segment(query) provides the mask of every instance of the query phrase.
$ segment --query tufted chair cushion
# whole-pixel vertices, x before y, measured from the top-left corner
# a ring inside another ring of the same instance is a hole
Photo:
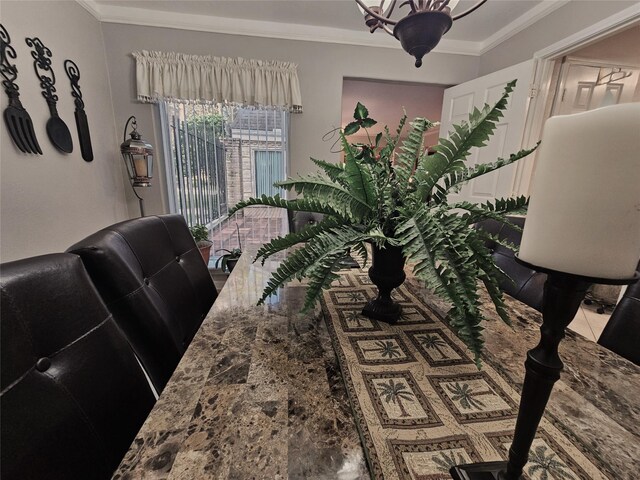
[[[217,296],[216,290],[210,275],[183,217],[179,215],[164,215],[138,218],[113,225],[97,232],[72,246],[67,251],[80,255],[89,274],[116,321],[127,337],[159,393],[163,389]]]
[[[542,312],[544,284],[548,275],[528,268],[516,262],[514,252],[494,241],[487,239],[486,246],[492,251],[492,255],[496,265],[504,271],[510,278],[501,281],[500,286],[502,291],[537,310]],[[486,220],[476,224],[476,227],[488,232],[497,237],[515,245],[520,246],[522,233],[508,226],[494,220]],[[522,228],[526,222],[524,217],[508,217],[510,222]]]
[[[154,403],[153,394],[132,350],[99,297],[78,256],[69,254],[53,254],[2,264],[0,276],[2,311],[1,321],[1,476],[4,480],[19,479],[108,479],[123,457]]]
[[[628,286],[624,294],[618,303],[597,342],[603,346],[640,366],[640,281]],[[640,273],[640,262],[637,269]]]

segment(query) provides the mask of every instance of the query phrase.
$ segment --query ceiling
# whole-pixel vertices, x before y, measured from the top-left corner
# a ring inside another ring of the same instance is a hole
[[[101,21],[170,27],[235,34],[327,42],[400,48],[397,41],[383,32],[369,33],[354,0],[172,0],[135,0],[123,1],[101,0],[77,0]],[[456,22],[435,51],[473,55],[479,55],[557,9],[570,0],[490,0],[474,13]],[[461,12],[475,4],[475,0],[461,0],[453,12]],[[407,7],[400,9],[400,18]]]

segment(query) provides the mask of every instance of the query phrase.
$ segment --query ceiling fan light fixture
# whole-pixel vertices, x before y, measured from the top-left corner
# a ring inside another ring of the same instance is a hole
[[[418,69],[422,64],[422,58],[438,45],[443,35],[451,28],[453,21],[450,15],[444,12],[438,11],[426,11],[409,15],[398,21],[393,31],[394,36],[400,41],[402,47],[406,52],[415,57],[415,65]]]
[[[371,33],[381,29],[399,40],[404,50],[416,58],[415,66],[419,68],[422,64],[422,58],[438,45],[442,37],[451,27],[454,21],[468,15],[484,4],[488,0],[479,0],[471,7],[458,15],[452,15],[452,11],[457,5],[459,0],[404,0],[399,7],[409,6],[410,10],[401,20],[395,20],[391,18],[398,0],[392,0],[385,7],[385,0],[354,0],[365,17],[365,22]]]

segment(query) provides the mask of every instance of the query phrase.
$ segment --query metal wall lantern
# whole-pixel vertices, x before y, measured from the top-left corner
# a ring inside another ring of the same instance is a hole
[[[391,19],[398,0],[391,0],[386,8],[385,5],[386,0],[355,0],[365,17],[365,22],[372,34],[379,28],[398,39],[405,51],[416,58],[415,67],[421,67],[423,57],[437,46],[444,34],[451,28],[453,21],[460,19],[471,13],[488,0],[478,0],[476,4],[467,10],[457,15],[450,14],[460,0],[407,0],[401,3],[399,8],[408,5],[411,11],[404,17],[398,20]]]
[[[135,116],[130,116],[126,123],[123,135],[123,142],[120,147],[121,154],[126,165],[128,173],[134,193],[139,200],[140,204],[141,215],[144,216],[144,204],[143,199],[136,193],[135,187],[150,187],[153,174],[153,160],[154,150],[152,145],[143,139],[141,135],[137,130],[137,121]],[[133,129],[129,134],[130,138],[126,140],[126,134],[130,121]]]

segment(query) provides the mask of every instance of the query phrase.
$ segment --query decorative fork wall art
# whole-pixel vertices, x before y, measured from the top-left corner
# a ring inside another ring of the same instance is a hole
[[[4,113],[4,119],[10,135],[17,148],[26,153],[42,154],[42,151],[38,143],[31,118],[19,99],[20,94],[18,85],[14,82],[17,78],[17,70],[16,65],[12,64],[11,59],[16,59],[17,55],[15,50],[11,44],[10,36],[4,26],[0,24],[0,73],[3,77],[2,84],[9,99],[9,104]]]

